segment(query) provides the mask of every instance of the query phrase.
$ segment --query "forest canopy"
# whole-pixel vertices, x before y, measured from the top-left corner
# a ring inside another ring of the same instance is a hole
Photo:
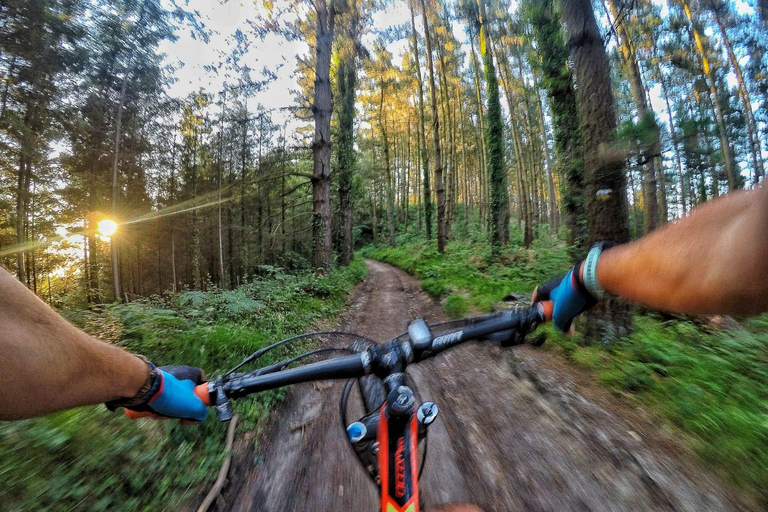
[[[686,214],[698,204],[738,188],[754,187],[764,178],[768,141],[768,12],[754,0],[519,0],[282,1],[216,5],[238,23],[216,30],[200,5],[163,0],[6,0],[0,12],[0,262],[48,303],[98,303],[185,289],[234,288],[276,267],[326,269],[351,262],[354,248],[373,242],[395,245],[401,233],[435,240],[441,252],[449,240],[481,234],[499,257],[512,243],[527,246],[544,233],[564,237],[576,259],[595,239],[629,240]],[[184,70],[182,47],[209,49],[210,61]],[[108,237],[98,228],[106,219],[117,223],[117,232]],[[522,240],[509,236],[513,224],[520,226]]]

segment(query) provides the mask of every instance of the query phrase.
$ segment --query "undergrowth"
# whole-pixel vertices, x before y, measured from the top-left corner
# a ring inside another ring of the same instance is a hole
[[[109,413],[103,405],[67,411],[37,419],[0,424],[0,475],[5,483],[0,489],[1,510],[10,512],[50,510],[114,511],[169,510],[177,506],[205,483],[215,479],[222,458],[225,426],[217,421],[213,411],[202,425],[182,427],[177,422],[129,421],[121,414]],[[67,316],[94,335],[151,358],[157,364],[188,364],[204,368],[212,376],[222,372],[263,346],[308,329],[314,322],[331,317],[342,308],[353,285],[366,275],[365,263],[359,257],[349,268],[339,269],[320,279],[311,274],[290,275],[273,268],[269,277],[260,278],[233,291],[186,292],[129,303],[107,306],[99,312],[70,311]],[[284,391],[271,391],[234,403],[234,409],[241,417],[241,429],[250,429],[264,421],[276,402],[283,397]],[[259,363],[278,360],[268,354]]]
[[[555,275],[564,273],[569,267],[568,248],[554,236],[541,236],[528,249],[511,244],[497,256],[493,255],[490,245],[484,242],[449,242],[445,254],[438,253],[436,243],[417,238],[400,237],[397,247],[381,246],[377,247],[367,246],[359,252],[364,256],[395,265],[420,279],[424,290],[436,299],[448,298],[445,305],[450,315],[463,314],[452,310],[458,300],[455,294],[461,292],[460,296],[466,299],[467,307],[479,311],[488,311],[492,305],[511,293],[531,293],[536,285]]]
[[[709,465],[727,479],[758,497],[766,505],[768,499],[768,315],[745,321],[742,329],[711,332],[706,328],[684,320],[663,320],[652,315],[635,317],[636,330],[632,335],[608,347],[583,344],[579,337],[549,336],[551,340],[574,362],[592,371],[600,383],[616,393],[630,394],[664,418]]]
[[[768,314],[745,322],[742,329],[712,332],[705,327],[684,319],[665,321],[653,315],[636,315],[634,334],[609,345],[588,345],[577,335],[571,338],[558,333],[550,326],[545,326],[549,341],[545,347],[562,353],[576,364],[591,371],[599,383],[616,393],[630,395],[667,422],[669,428],[685,439],[711,468],[768,506]],[[367,247],[362,252],[365,256],[393,264],[420,278],[424,289],[434,297],[442,300],[449,316],[463,316],[466,312],[465,303],[482,313],[487,311],[507,293],[531,291],[536,285],[565,272],[569,266],[566,249],[553,238],[545,237],[534,242],[530,250],[509,249],[493,264],[487,244],[454,242],[448,245],[446,254],[438,254],[435,245],[407,239],[399,240],[399,247]]]

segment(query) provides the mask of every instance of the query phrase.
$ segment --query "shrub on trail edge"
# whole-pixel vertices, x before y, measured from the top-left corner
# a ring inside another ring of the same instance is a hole
[[[467,299],[461,295],[457,294],[453,294],[447,297],[443,305],[444,308],[449,317],[453,319],[457,319],[466,316],[469,311],[469,305]]]

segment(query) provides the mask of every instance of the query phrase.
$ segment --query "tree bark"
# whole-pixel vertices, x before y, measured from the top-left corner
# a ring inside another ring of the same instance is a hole
[[[692,33],[696,47],[699,51],[702,62],[703,69],[710,91],[711,99],[715,112],[720,140],[722,157],[729,188],[730,191],[740,187],[740,181],[734,165],[732,153],[729,142],[723,112],[715,78],[711,68],[705,47],[689,4],[687,0],[682,0],[683,9],[690,24]]]
[[[431,194],[429,161],[426,145],[426,124],[424,104],[424,96],[422,75],[419,57],[418,40],[415,25],[415,9],[412,0],[409,4],[411,19],[413,51],[413,57],[416,68],[416,75],[418,88],[419,130],[419,143],[422,174],[422,188],[423,194],[421,194],[424,214],[425,231],[427,240],[431,240],[432,236],[432,222],[433,208]]]
[[[649,106],[634,46],[623,10],[628,8],[622,4],[622,0],[610,0],[610,7],[615,23],[621,55],[622,55],[632,96],[637,110],[638,120],[644,125],[652,126],[654,131],[652,145],[643,145],[640,151],[643,162],[644,160],[642,185],[643,195],[644,231],[646,234],[659,226],[659,208],[657,198],[657,160],[654,156],[661,153],[660,142],[660,132],[652,110]]]
[[[389,238],[390,247],[395,247],[395,229],[394,206],[395,199],[394,196],[394,186],[391,165],[390,147],[384,111],[384,101],[386,90],[386,85],[383,78],[380,84],[380,98],[378,122],[382,136],[385,164],[386,188],[387,215]]]
[[[582,146],[590,149],[584,153],[588,237],[590,244],[602,240],[612,240],[620,243],[629,241],[628,211],[624,167],[624,156],[615,154],[611,147],[617,125],[617,119],[608,58],[592,8],[590,0],[568,0],[563,3],[563,16],[568,36],[568,45],[574,65]],[[585,334],[587,338],[608,342],[627,333],[632,325],[629,307],[622,304],[611,304],[590,315]]]
[[[427,61],[429,76],[430,94],[431,98],[433,131],[433,140],[435,156],[434,163],[435,184],[437,200],[437,232],[438,252],[444,252],[446,241],[445,204],[445,190],[443,180],[442,154],[440,140],[440,123],[438,115],[438,107],[431,40],[425,0],[421,0],[423,22],[425,30],[425,36],[427,51]]]
[[[493,59],[493,47],[487,23],[485,0],[477,0],[479,11],[479,29],[480,49],[485,71],[487,102],[488,177],[490,188],[490,240],[493,246],[498,247],[505,245],[509,242],[509,204],[504,155],[504,138],[498,80]]]
[[[538,0],[528,4],[534,35],[541,57],[542,72],[552,114],[557,169],[561,179],[561,195],[566,225],[569,230],[568,242],[573,247],[572,258],[576,260],[585,257],[586,239],[586,213],[584,193],[584,179],[582,165],[582,145],[577,105],[572,76],[568,63],[568,53],[561,35],[559,14],[554,8],[552,0]]]
[[[750,94],[744,81],[741,66],[731,44],[719,11],[720,8],[728,8],[723,4],[720,7],[712,6],[712,11],[720,32],[723,42],[727,49],[732,68],[736,76],[740,100],[741,98],[747,128],[750,152],[752,158],[754,175],[753,176],[753,184],[757,185],[761,177],[765,175],[764,164],[761,152],[761,142],[759,138],[759,133],[751,104]]]
[[[316,58],[313,109],[315,124],[313,143],[313,174],[312,179],[313,203],[312,226],[312,263],[314,268],[329,270],[332,264],[331,215],[330,193],[331,177],[330,161],[331,153],[331,133],[332,95],[330,79],[330,65],[334,32],[335,12],[333,0],[328,4],[326,0],[314,0],[313,3],[317,14],[316,35]]]
[[[341,107],[339,115],[339,147],[338,152],[339,166],[338,170],[339,182],[339,206],[342,218],[341,239],[341,245],[339,257],[339,265],[349,265],[353,258],[352,244],[352,175],[355,164],[354,135],[355,95],[356,73],[354,66],[354,56],[350,57],[341,61],[337,70],[339,95],[341,102]]]

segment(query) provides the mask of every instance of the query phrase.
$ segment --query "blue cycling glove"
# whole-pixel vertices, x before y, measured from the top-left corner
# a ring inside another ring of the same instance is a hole
[[[207,416],[207,408],[194,392],[195,386],[204,382],[204,374],[201,369],[187,366],[165,366],[157,368],[151,363],[145,360],[150,368],[150,377],[146,386],[134,398],[109,402],[105,405],[111,410],[121,407],[126,408],[126,414],[132,419],[143,417],[158,417],[175,418],[194,421],[203,421]]]
[[[574,267],[563,277],[554,278],[537,288],[534,297],[535,302],[550,300],[555,304],[552,318],[553,322],[558,329],[564,332],[568,331],[574,318],[583,312],[595,305],[597,301],[584,286],[579,277],[581,262]]]

